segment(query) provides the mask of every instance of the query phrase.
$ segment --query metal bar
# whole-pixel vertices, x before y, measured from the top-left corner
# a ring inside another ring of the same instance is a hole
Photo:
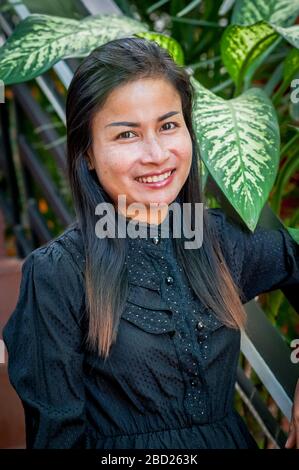
[[[13,226],[14,222],[13,217],[13,213],[11,201],[8,201],[6,197],[4,197],[3,192],[0,191],[0,205],[2,209],[4,216],[5,220],[9,226],[10,225]]]
[[[279,448],[283,448],[286,440],[286,435],[280,428],[276,420],[267,407],[264,401],[262,400],[258,391],[251,381],[245,374],[241,367],[239,365],[237,372],[237,378],[236,389],[243,401],[257,421],[266,436]]]
[[[13,227],[13,231],[15,235],[17,244],[18,251],[18,255],[22,258],[26,257],[28,255],[32,252],[34,248],[31,241],[29,241],[24,232],[24,228],[20,225],[17,225]]]
[[[100,2],[97,0],[81,0],[81,2],[89,13],[89,14],[93,15],[102,14],[111,14],[122,15],[122,12],[120,8],[113,1],[109,0],[101,0]]]
[[[35,200],[31,199],[28,202],[28,214],[33,233],[33,235],[36,235],[40,246],[52,240],[53,236],[49,230],[37,207]]]
[[[13,223],[17,225],[20,221],[20,196],[18,187],[15,167],[13,159],[10,137],[9,132],[9,123],[8,104],[6,103],[0,106],[0,112],[1,130],[3,146],[3,157],[7,181],[8,183],[8,190],[10,194],[11,204]]]
[[[279,407],[287,418],[290,420],[293,396],[297,380],[299,376],[299,364],[292,363],[290,357],[291,352],[284,340],[275,327],[271,325],[264,312],[257,302],[253,300],[246,305],[246,309],[248,316],[248,322],[247,333],[242,332],[241,337],[241,350],[252,366]]]
[[[24,84],[13,85],[13,91],[16,97],[18,102],[21,106],[24,112],[28,117],[34,126],[38,127],[45,124],[45,128],[41,130],[40,134],[44,141],[49,144],[56,140],[60,137],[56,130],[50,127],[46,127],[51,125],[51,121],[45,112],[41,108],[38,103],[34,100],[30,92],[28,85]],[[55,158],[58,165],[65,174],[66,172],[66,167],[65,148],[61,144],[51,148],[51,152]]]
[[[36,78],[36,81],[40,88],[51,104],[64,125],[66,125],[66,118],[64,108],[65,108],[64,104],[62,104],[58,97],[55,93],[52,88],[49,84],[49,80],[46,73],[44,76],[40,76]]]
[[[38,160],[33,150],[30,146],[24,135],[20,135],[18,139],[20,151],[20,155],[23,163],[29,170],[33,178],[41,188],[46,198],[49,202],[53,210],[64,226],[66,226],[70,224],[73,218],[70,214],[63,202],[57,194],[57,190],[53,184],[49,176]]]

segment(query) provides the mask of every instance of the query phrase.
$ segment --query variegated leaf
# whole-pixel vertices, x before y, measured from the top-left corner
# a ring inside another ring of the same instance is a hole
[[[201,159],[200,162],[200,167],[201,181],[202,189],[205,190],[205,189],[209,174],[208,170],[204,163],[203,159]]]
[[[278,38],[278,34],[273,30],[272,26],[263,21],[251,26],[246,26],[232,25],[227,28],[221,39],[221,54],[223,62],[229,73],[239,89],[245,77],[252,76],[256,68],[259,64],[259,59],[270,47]]]
[[[13,33],[7,40],[0,50],[0,77],[6,85],[23,82],[34,78],[49,69],[61,59],[86,56],[95,48],[111,40],[148,30],[148,25],[124,16],[110,15],[100,15],[90,16],[80,21],[66,18],[46,15],[33,14],[18,24]]]
[[[251,26],[246,26],[232,25],[228,27],[223,35],[221,42],[221,53],[223,62],[236,85],[238,93],[245,79],[249,81],[257,68],[260,64],[282,38],[299,50],[299,24],[286,28],[271,24],[262,21]],[[289,72],[290,60],[294,61],[296,54],[295,52],[287,62]]]
[[[232,23],[242,25],[251,25],[263,20],[267,21],[280,26],[288,26],[293,24],[299,14],[299,0],[237,0],[234,7],[232,18]]]
[[[281,27],[274,25],[272,25],[273,29],[278,33],[287,41],[296,48],[299,49],[299,25],[295,25],[287,28]]]
[[[144,32],[135,34],[136,36],[145,38],[149,40],[154,41],[161,47],[167,50],[175,62],[180,65],[184,65],[184,54],[182,49],[180,45],[176,40],[169,36],[164,35],[159,33],[151,32]]]
[[[237,98],[229,100],[225,100],[215,95],[200,84],[195,78],[190,78],[195,90],[195,97],[193,107],[193,122],[202,157],[209,172],[228,199],[250,229],[254,230],[259,219],[260,213],[267,199],[274,183],[278,168],[279,160],[280,135],[278,122],[275,110],[270,100],[261,89],[252,88]]]

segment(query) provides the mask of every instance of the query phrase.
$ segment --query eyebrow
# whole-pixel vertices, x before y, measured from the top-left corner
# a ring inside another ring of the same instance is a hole
[[[105,126],[106,129],[106,127],[115,126],[123,126],[134,127],[138,127],[142,124],[138,123],[125,121],[120,121],[122,122],[113,122]],[[172,116],[181,113],[178,111],[171,111],[167,113],[159,117],[158,117],[157,121],[159,122],[164,120]]]

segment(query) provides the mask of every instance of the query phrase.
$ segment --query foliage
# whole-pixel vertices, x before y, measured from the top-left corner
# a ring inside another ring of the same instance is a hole
[[[209,7],[209,2],[194,1],[188,4],[179,0],[170,2],[159,2],[149,5],[146,1],[141,7],[138,2],[132,5],[123,1],[118,3],[126,12],[125,16],[109,15],[89,16],[80,20],[50,15],[34,14],[19,23],[0,51],[0,77],[7,85],[30,80],[45,72],[61,59],[86,56],[97,46],[115,38],[133,35],[146,37],[157,42],[168,50],[176,62],[191,71],[195,91],[194,124],[206,171],[221,189],[225,196],[250,230],[254,231],[263,208],[275,189],[274,207],[279,208],[283,192],[298,167],[298,157],[296,153],[285,165],[283,179],[274,187],[283,155],[279,154],[281,133],[286,132],[288,138],[290,117],[285,114],[284,94],[299,69],[299,25],[292,25],[299,11],[298,1],[282,0],[270,3],[263,0],[237,1],[232,12],[221,12],[221,2],[214,2],[214,8]],[[274,72],[283,61],[283,77],[277,71],[278,81],[283,92],[271,84],[267,88],[269,75],[274,63]],[[209,80],[203,79],[201,70],[204,66],[208,69],[205,74],[218,81],[217,86],[209,86]],[[217,96],[217,92],[225,90],[227,84],[230,91],[229,96]],[[298,236],[296,227],[290,227],[289,233],[297,240]],[[157,31],[157,23],[164,17],[163,32]],[[229,73],[231,81],[223,83],[220,76]],[[219,34],[223,29],[220,44],[215,46],[215,35],[219,44]],[[190,59],[198,59],[198,63],[190,64]],[[281,51],[278,62],[274,55]],[[295,149],[290,145],[288,152]]]

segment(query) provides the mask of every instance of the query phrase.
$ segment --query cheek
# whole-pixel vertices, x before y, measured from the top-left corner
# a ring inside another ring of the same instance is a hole
[[[120,180],[124,178],[124,176],[128,173],[130,166],[131,162],[130,161],[123,152],[120,155],[119,149],[117,152],[115,149],[111,149],[106,153],[106,157],[97,162],[97,168],[98,172],[101,176],[101,180],[110,178],[109,179],[110,184]]]
[[[192,142],[190,137],[189,134],[185,138],[180,140],[176,145],[176,151],[181,163],[188,167],[191,165],[192,159]]]

